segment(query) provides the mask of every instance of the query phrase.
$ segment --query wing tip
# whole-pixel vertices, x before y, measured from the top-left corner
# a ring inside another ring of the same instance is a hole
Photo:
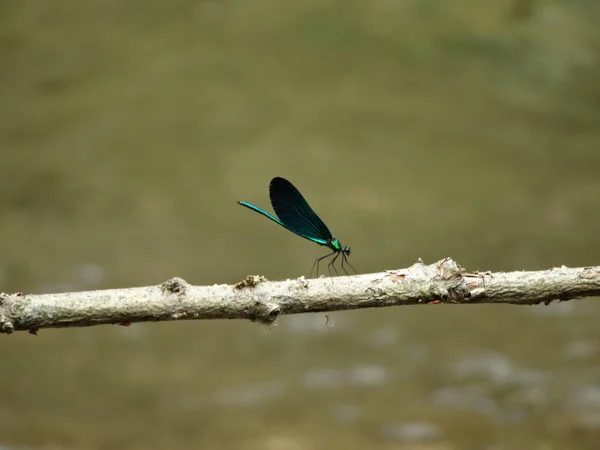
[[[289,184],[291,185],[292,183],[288,180],[282,177],[277,176],[273,178],[272,179],[270,182],[270,186],[274,184],[281,184],[279,183]]]

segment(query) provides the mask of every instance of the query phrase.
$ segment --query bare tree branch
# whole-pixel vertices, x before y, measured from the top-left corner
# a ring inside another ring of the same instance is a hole
[[[493,273],[466,273],[452,259],[448,258],[427,266],[420,261],[409,268],[348,277],[324,278],[307,280],[303,278],[271,283],[261,276],[250,276],[235,285],[192,286],[177,277],[156,286],[40,295],[0,294],[0,332],[9,333],[19,330],[28,330],[35,333],[38,329],[109,324],[123,324],[136,322],[199,319],[247,319],[270,324],[280,315],[403,305],[453,303],[457,304],[504,303],[523,305],[546,303],[600,295],[600,266],[579,268],[560,267],[544,271]]]

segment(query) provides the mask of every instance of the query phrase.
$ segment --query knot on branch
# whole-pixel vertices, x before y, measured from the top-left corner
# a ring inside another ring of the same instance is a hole
[[[260,301],[255,301],[255,308],[250,320],[253,322],[257,322],[267,326],[273,324],[277,319],[281,313],[281,308],[277,305],[272,303],[268,303]]]
[[[245,279],[235,284],[234,287],[236,289],[242,289],[248,287],[255,287],[261,283],[265,282],[267,281],[266,277],[259,275],[248,275]]]
[[[11,334],[15,329],[12,321],[7,318],[4,312],[4,308],[9,309],[9,305],[10,295],[2,293],[0,293],[0,333]]]
[[[439,293],[441,300],[445,302],[448,301],[452,302],[465,299],[469,294],[460,266],[451,258],[446,258],[436,263],[436,269],[437,273],[436,278],[443,282],[443,287],[440,287],[440,292]]]
[[[2,316],[0,316],[0,333],[9,334],[13,333],[15,330],[13,323],[9,320],[2,314]]]
[[[188,287],[188,283],[183,279],[178,277],[173,278],[166,281],[160,285],[161,290],[166,294],[175,294],[181,296],[185,295]]]

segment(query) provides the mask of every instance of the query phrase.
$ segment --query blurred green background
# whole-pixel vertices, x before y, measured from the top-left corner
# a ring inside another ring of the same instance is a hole
[[[0,291],[52,292],[150,285],[178,275],[194,284],[234,283],[253,273],[275,280],[307,275],[320,249],[235,204],[243,199],[270,209],[267,184],[274,175],[291,179],[344,244],[353,246],[352,263],[362,273],[405,267],[422,257],[428,264],[449,255],[469,270],[528,270],[600,264],[600,2],[535,0],[274,1],[147,0],[143,1],[3,0],[0,5]],[[397,308],[332,314],[328,325],[323,314],[284,317],[271,329],[242,321],[142,324],[14,334],[0,338],[0,448],[65,449],[151,448],[281,450],[333,449],[596,449],[600,440],[600,310],[593,299],[533,307],[497,306]]]

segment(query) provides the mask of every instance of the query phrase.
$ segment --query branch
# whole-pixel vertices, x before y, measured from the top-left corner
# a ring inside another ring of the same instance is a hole
[[[19,330],[28,330],[33,333],[42,328],[79,327],[106,324],[127,324],[136,322],[203,319],[247,319],[269,324],[275,321],[279,315],[405,305],[450,303],[459,304],[504,303],[521,305],[548,304],[553,300],[562,301],[600,295],[600,267],[569,268],[564,267],[543,271],[492,273],[466,273],[452,259],[448,258],[427,266],[420,260],[409,268],[348,277],[309,279],[302,278],[272,283],[259,276],[250,276],[235,285],[192,286],[179,278],[174,278],[156,286],[40,295],[0,294],[0,332],[9,333]]]

